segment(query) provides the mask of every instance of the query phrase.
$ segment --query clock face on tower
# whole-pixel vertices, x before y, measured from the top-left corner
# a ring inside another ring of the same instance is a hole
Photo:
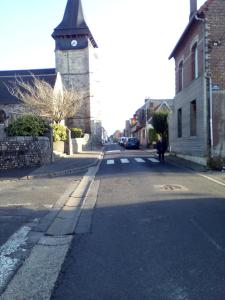
[[[76,47],[78,43],[77,40],[72,40],[71,42],[71,46],[74,47]]]

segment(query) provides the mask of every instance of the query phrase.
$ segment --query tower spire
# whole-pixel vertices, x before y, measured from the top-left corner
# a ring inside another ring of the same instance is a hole
[[[94,47],[97,47],[97,44],[94,39],[89,28],[86,23],[85,19],[84,18],[81,0],[68,0],[64,14],[63,19],[59,25],[55,28],[52,37],[55,39],[62,37],[67,37],[82,36],[80,35],[87,36],[90,40],[91,42]]]

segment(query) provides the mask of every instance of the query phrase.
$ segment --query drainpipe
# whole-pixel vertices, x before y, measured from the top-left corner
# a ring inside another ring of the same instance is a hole
[[[205,23],[205,19],[203,18],[199,18],[196,13],[195,18],[197,21],[200,21]]]
[[[213,129],[213,115],[212,98],[212,80],[210,76],[209,81],[209,113],[210,123],[209,125],[210,129],[209,127],[210,135],[210,154],[212,158],[213,156],[213,146],[214,142]]]
[[[211,77],[207,76],[206,67],[206,49],[207,45],[206,40],[206,20],[203,18],[199,18],[196,13],[195,18],[196,20],[204,23],[204,40],[203,55],[204,59],[203,61],[204,65],[203,66],[205,73],[206,84],[205,85],[207,88],[207,97],[208,101],[207,105],[208,115],[207,113],[208,125],[208,156],[211,157],[213,156],[213,126],[212,107],[212,81]]]

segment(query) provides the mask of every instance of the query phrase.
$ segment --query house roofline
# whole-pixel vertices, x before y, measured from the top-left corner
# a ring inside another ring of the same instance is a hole
[[[208,9],[208,8],[214,0],[206,0],[205,2],[191,18],[183,33],[177,43],[170,55],[168,59],[170,60],[170,59],[174,57],[177,50],[188,32],[193,24],[196,22],[199,22],[198,18],[200,18],[204,19],[205,15],[205,13]]]
[[[197,22],[196,17],[198,15],[197,13],[193,15],[185,29],[177,43],[170,55],[168,59],[170,60],[170,59],[174,57],[177,50],[181,44],[186,35],[187,34],[194,23]]]

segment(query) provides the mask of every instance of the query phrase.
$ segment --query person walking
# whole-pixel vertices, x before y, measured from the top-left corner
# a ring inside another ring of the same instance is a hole
[[[167,143],[166,139],[160,136],[160,137],[156,145],[157,153],[158,153],[159,161],[164,162],[164,155],[167,149]]]

